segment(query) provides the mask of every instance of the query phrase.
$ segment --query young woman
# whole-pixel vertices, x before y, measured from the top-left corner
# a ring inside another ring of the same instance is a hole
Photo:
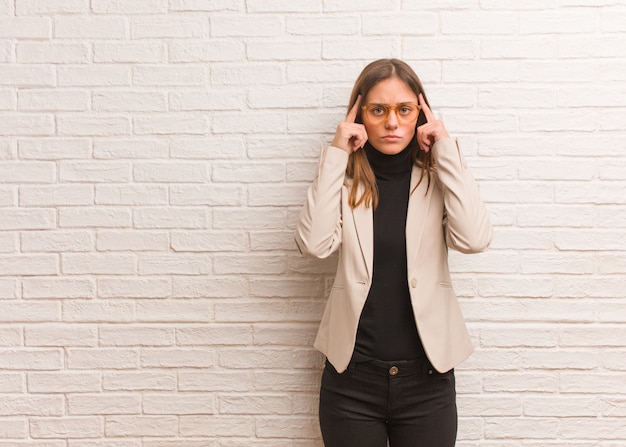
[[[492,228],[478,189],[455,139],[450,138],[443,123],[432,115],[419,78],[406,63],[395,59],[373,61],[362,71],[353,88],[346,120],[338,125],[332,144],[321,152],[316,178],[310,187],[294,236],[302,254],[323,258],[340,249],[337,272],[314,345],[328,358],[321,382],[319,417],[325,447],[387,447],[454,447],[457,428],[456,394],[453,368],[469,356],[473,348],[452,287],[447,258],[448,247],[464,253],[473,253],[486,249],[491,240]]]

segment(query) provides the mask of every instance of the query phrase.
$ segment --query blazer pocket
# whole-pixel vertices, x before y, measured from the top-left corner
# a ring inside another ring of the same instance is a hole
[[[452,288],[453,287],[451,282],[445,281],[440,281],[439,284],[440,287],[448,288]]]

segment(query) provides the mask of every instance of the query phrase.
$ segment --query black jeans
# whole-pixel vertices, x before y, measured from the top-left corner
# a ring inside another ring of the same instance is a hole
[[[390,362],[376,360],[351,362],[347,370],[340,375],[327,360],[321,383],[319,417],[325,447],[413,447],[451,447],[455,445],[457,429],[457,413],[454,370],[440,374],[425,360]]]

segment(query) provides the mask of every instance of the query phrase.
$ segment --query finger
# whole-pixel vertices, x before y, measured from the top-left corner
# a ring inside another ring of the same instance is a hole
[[[356,119],[359,109],[361,101],[361,95],[358,95],[357,99],[356,99],[355,103],[351,109],[348,113],[346,117],[346,122],[350,122],[353,123],[357,120]]]
[[[352,150],[355,151],[365,146],[366,143],[368,138],[367,133],[364,128],[360,127],[358,132],[356,132],[352,139]]]
[[[431,110],[428,105],[424,99],[423,95],[420,92],[418,99],[419,104],[425,115],[427,122],[432,122],[436,120]]]

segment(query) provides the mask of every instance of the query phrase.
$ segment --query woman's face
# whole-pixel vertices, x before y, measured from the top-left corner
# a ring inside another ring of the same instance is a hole
[[[410,122],[399,122],[397,112],[392,109],[385,120],[375,124],[369,119],[367,111],[362,111],[362,119],[365,126],[370,144],[380,152],[389,155],[397,154],[407,147],[415,135],[415,128],[417,120],[417,116]],[[418,100],[416,96],[406,83],[398,78],[393,77],[377,83],[369,92],[362,105],[369,106],[377,104],[389,106],[398,106],[402,104],[417,104]]]

